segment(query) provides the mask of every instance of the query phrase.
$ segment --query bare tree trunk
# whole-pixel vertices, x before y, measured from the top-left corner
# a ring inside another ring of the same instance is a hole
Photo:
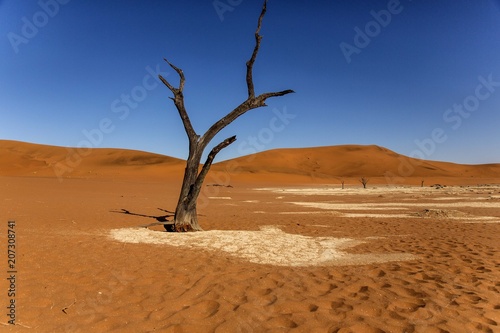
[[[215,135],[232,122],[245,113],[250,110],[265,106],[266,98],[282,96],[294,92],[291,90],[265,93],[255,96],[253,80],[253,66],[259,50],[262,37],[259,34],[261,28],[262,20],[265,14],[267,1],[264,2],[255,34],[255,46],[250,59],[246,64],[247,69],[246,78],[248,93],[247,99],[234,109],[215,123],[201,136],[196,133],[192,125],[185,107],[183,91],[185,82],[185,77],[183,71],[166,60],[165,61],[178,73],[180,80],[178,89],[172,85],[159,74],[159,78],[169,89],[174,95],[173,100],[184,126],[187,135],[189,139],[189,154],[186,164],[185,172],[180,194],[175,214],[173,227],[166,226],[167,230],[181,232],[202,230],[198,223],[196,205],[197,199],[202,187],[203,182],[208,172],[217,153],[221,150],[228,146],[236,140],[236,135],[226,139],[214,147],[209,154],[201,170],[199,168],[203,152]]]
[[[174,219],[175,223],[172,231],[180,232],[195,231],[201,231],[202,229],[199,225],[197,217],[196,203],[205,178],[212,164],[213,160],[218,152],[232,143],[236,140],[236,135],[225,140],[211,150],[200,172],[199,171],[200,160],[203,152],[203,147],[196,143],[190,151],[190,155],[186,163],[185,173],[177,206]]]
[[[196,184],[196,180],[200,163],[201,155],[202,152],[198,152],[198,149],[194,149],[193,153],[191,153],[186,162],[185,172],[180,194],[175,212],[174,222],[175,223],[172,231],[182,232],[193,231],[200,231],[202,230],[198,223],[196,204],[197,199],[194,195]],[[167,230],[169,230],[167,226]]]

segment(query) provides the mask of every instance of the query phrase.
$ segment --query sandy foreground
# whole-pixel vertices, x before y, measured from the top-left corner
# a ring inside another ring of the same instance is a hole
[[[0,331],[13,332],[388,332],[500,332],[500,186],[406,187],[374,185],[365,190],[351,186],[343,191],[337,186],[254,186],[242,183],[230,188],[206,186],[200,200],[200,222],[207,232],[186,235],[161,232],[161,226],[144,227],[175,208],[179,184],[175,182],[98,179],[72,179],[0,177],[0,246],[3,257],[0,263],[0,299],[2,311]],[[16,326],[7,325],[8,285],[6,246],[8,219],[16,220]]]

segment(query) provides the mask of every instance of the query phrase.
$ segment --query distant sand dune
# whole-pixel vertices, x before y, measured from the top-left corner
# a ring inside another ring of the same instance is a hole
[[[121,178],[125,178],[131,175],[149,177],[174,175],[178,178],[182,173],[185,162],[182,160],[166,156],[140,151],[106,148],[83,149],[79,148],[68,148],[34,144],[21,142],[0,140],[0,176],[27,176],[73,178],[100,178],[112,176]]]
[[[476,184],[480,182],[498,181],[500,177],[500,164],[465,165],[443,162],[416,160],[378,146],[344,145],[340,146],[271,150],[214,164],[207,178],[207,182],[216,183],[221,180],[228,182],[291,183],[331,183],[340,184],[341,179],[345,179],[347,184],[360,186],[358,180],[361,176],[370,178],[368,188],[376,183],[400,183],[417,185],[424,179],[427,186],[440,181],[445,184]],[[127,178],[131,176],[150,179],[174,179],[181,180],[185,164],[183,160],[151,153],[131,150],[102,148],[92,149],[80,149],[59,147],[12,141],[0,140],[0,176],[18,176],[72,178]]]
[[[246,156],[223,162],[215,165],[215,170],[233,169],[237,172],[250,173],[272,173],[307,176],[313,179],[374,177],[384,177],[388,174],[388,178],[407,177],[419,177],[423,179],[431,177],[496,178],[500,177],[500,164],[470,165],[463,165],[445,162],[418,160],[398,154],[388,149],[373,145],[368,146],[352,145],[308,148],[280,149],[265,151],[254,155]]]

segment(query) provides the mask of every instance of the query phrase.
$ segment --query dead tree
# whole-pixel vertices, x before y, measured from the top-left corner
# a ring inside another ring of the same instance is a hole
[[[172,69],[176,71],[180,79],[179,86],[175,87],[160,75],[159,78],[173,94],[172,99],[179,114],[189,140],[189,152],[179,199],[176,207],[173,227],[166,227],[168,231],[185,232],[202,230],[197,220],[197,199],[207,174],[217,153],[231,144],[236,140],[236,136],[232,136],[221,142],[212,149],[201,169],[199,169],[203,152],[212,139],[224,128],[246,112],[250,110],[266,106],[267,98],[282,96],[293,92],[293,90],[285,90],[277,92],[267,92],[256,96],[253,81],[253,67],[259,50],[262,37],[259,33],[266,10],[267,0],[265,0],[259,17],[255,35],[255,46],[250,58],[246,64],[246,81],[248,92],[248,98],[226,115],[217,121],[201,136],[197,134],[192,125],[185,106],[183,93],[185,82],[185,77],[183,71],[165,59]]]
[[[369,180],[368,178],[364,177],[363,176],[360,180],[361,184],[362,182],[363,188],[367,189],[366,188],[367,184]]]

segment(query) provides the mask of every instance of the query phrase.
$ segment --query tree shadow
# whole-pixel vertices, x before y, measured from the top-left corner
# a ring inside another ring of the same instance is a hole
[[[142,217],[155,219],[157,221],[146,225],[141,225],[138,227],[143,227],[145,228],[157,225],[163,225],[166,231],[172,231],[174,224],[173,218],[175,214],[176,213],[160,208],[156,208],[168,214],[156,216],[137,213],[132,212],[126,209],[116,210],[112,210],[109,212]],[[170,221],[169,218],[172,218]]]

